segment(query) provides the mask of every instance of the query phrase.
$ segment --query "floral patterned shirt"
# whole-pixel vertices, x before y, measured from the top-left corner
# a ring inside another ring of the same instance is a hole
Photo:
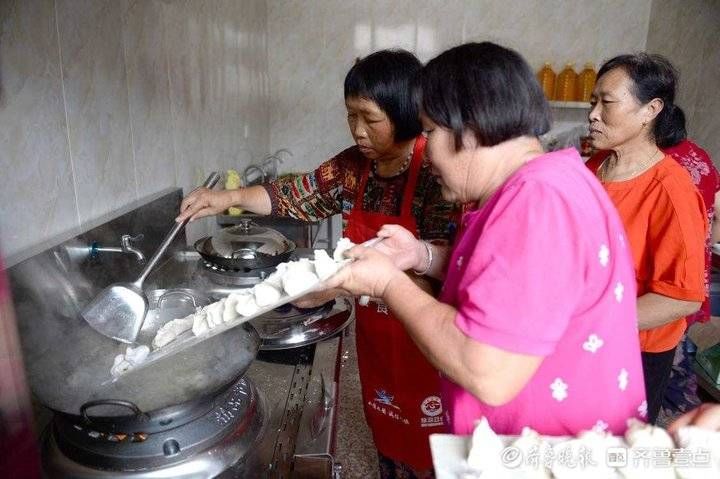
[[[264,186],[271,199],[273,215],[291,217],[305,221],[317,221],[339,213],[343,213],[343,229],[345,225],[345,217],[353,208],[362,173],[368,161],[360,152],[356,145],[343,151],[331,159],[323,163],[314,171],[303,174],[284,176]],[[418,226],[418,235],[422,238],[430,240],[450,240],[455,228],[456,207],[442,199],[440,186],[432,175],[428,164],[423,164],[420,170],[416,188],[414,193],[412,210]],[[407,172],[391,178],[382,178],[374,175],[371,170],[363,196],[363,210],[394,216],[399,216],[403,192],[409,176]]]
[[[706,265],[705,274],[706,298],[699,311],[687,318],[688,327],[695,322],[707,322],[710,318],[709,292],[710,274],[712,263],[712,251],[711,246],[712,224],[714,217],[714,196],[720,189],[720,175],[712,162],[708,153],[690,140],[685,140],[674,146],[663,150],[687,170],[704,201],[709,225],[705,250]]]

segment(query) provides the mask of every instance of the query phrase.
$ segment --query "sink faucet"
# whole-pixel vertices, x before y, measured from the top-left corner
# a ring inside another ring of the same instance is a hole
[[[249,172],[256,171],[260,173],[260,184],[264,183],[266,178],[266,174],[265,170],[261,167],[254,164],[250,164],[243,172],[243,182],[244,186],[249,186],[250,184],[248,180],[249,176]]]
[[[125,234],[121,236],[121,246],[117,247],[118,246],[112,247],[100,246],[97,242],[93,242],[90,248],[91,250],[90,256],[95,257],[102,252],[116,252],[134,255],[139,263],[145,263],[145,257],[142,251],[133,246],[132,242],[141,240],[145,236],[141,234],[135,237],[131,237],[130,235]]]

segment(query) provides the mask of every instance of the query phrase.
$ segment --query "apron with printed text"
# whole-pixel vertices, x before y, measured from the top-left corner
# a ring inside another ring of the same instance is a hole
[[[402,325],[382,303],[371,302],[365,307],[356,303],[356,337],[359,370],[365,415],[379,453],[392,459],[406,464],[416,470],[432,469],[428,435],[432,433],[444,432],[443,411],[440,396],[440,381],[438,373],[419,350]],[[398,224],[412,232],[417,232],[417,226],[412,210],[414,193],[422,163],[425,138],[419,136],[416,141],[401,206],[400,216],[393,216],[363,211],[363,198],[370,171],[370,160],[364,169],[353,207],[348,215],[344,236],[358,244],[375,237],[378,230],[385,224]]]

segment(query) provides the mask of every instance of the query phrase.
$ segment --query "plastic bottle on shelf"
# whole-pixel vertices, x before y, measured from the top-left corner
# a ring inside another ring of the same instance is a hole
[[[576,90],[575,101],[589,102],[595,83],[597,75],[593,63],[586,63],[583,71],[578,76],[576,84]]]
[[[558,76],[556,82],[555,95],[554,100],[559,101],[575,101],[577,75],[573,68],[573,63],[567,63],[565,67]]]
[[[555,87],[556,75],[552,68],[550,63],[546,62],[541,70],[537,74],[538,83],[539,82],[547,100],[552,100],[554,96]]]

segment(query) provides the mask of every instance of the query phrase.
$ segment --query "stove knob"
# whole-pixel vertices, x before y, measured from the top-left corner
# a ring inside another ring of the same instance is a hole
[[[180,452],[180,447],[178,442],[173,439],[168,439],[163,445],[163,452],[165,456],[174,456]]]

